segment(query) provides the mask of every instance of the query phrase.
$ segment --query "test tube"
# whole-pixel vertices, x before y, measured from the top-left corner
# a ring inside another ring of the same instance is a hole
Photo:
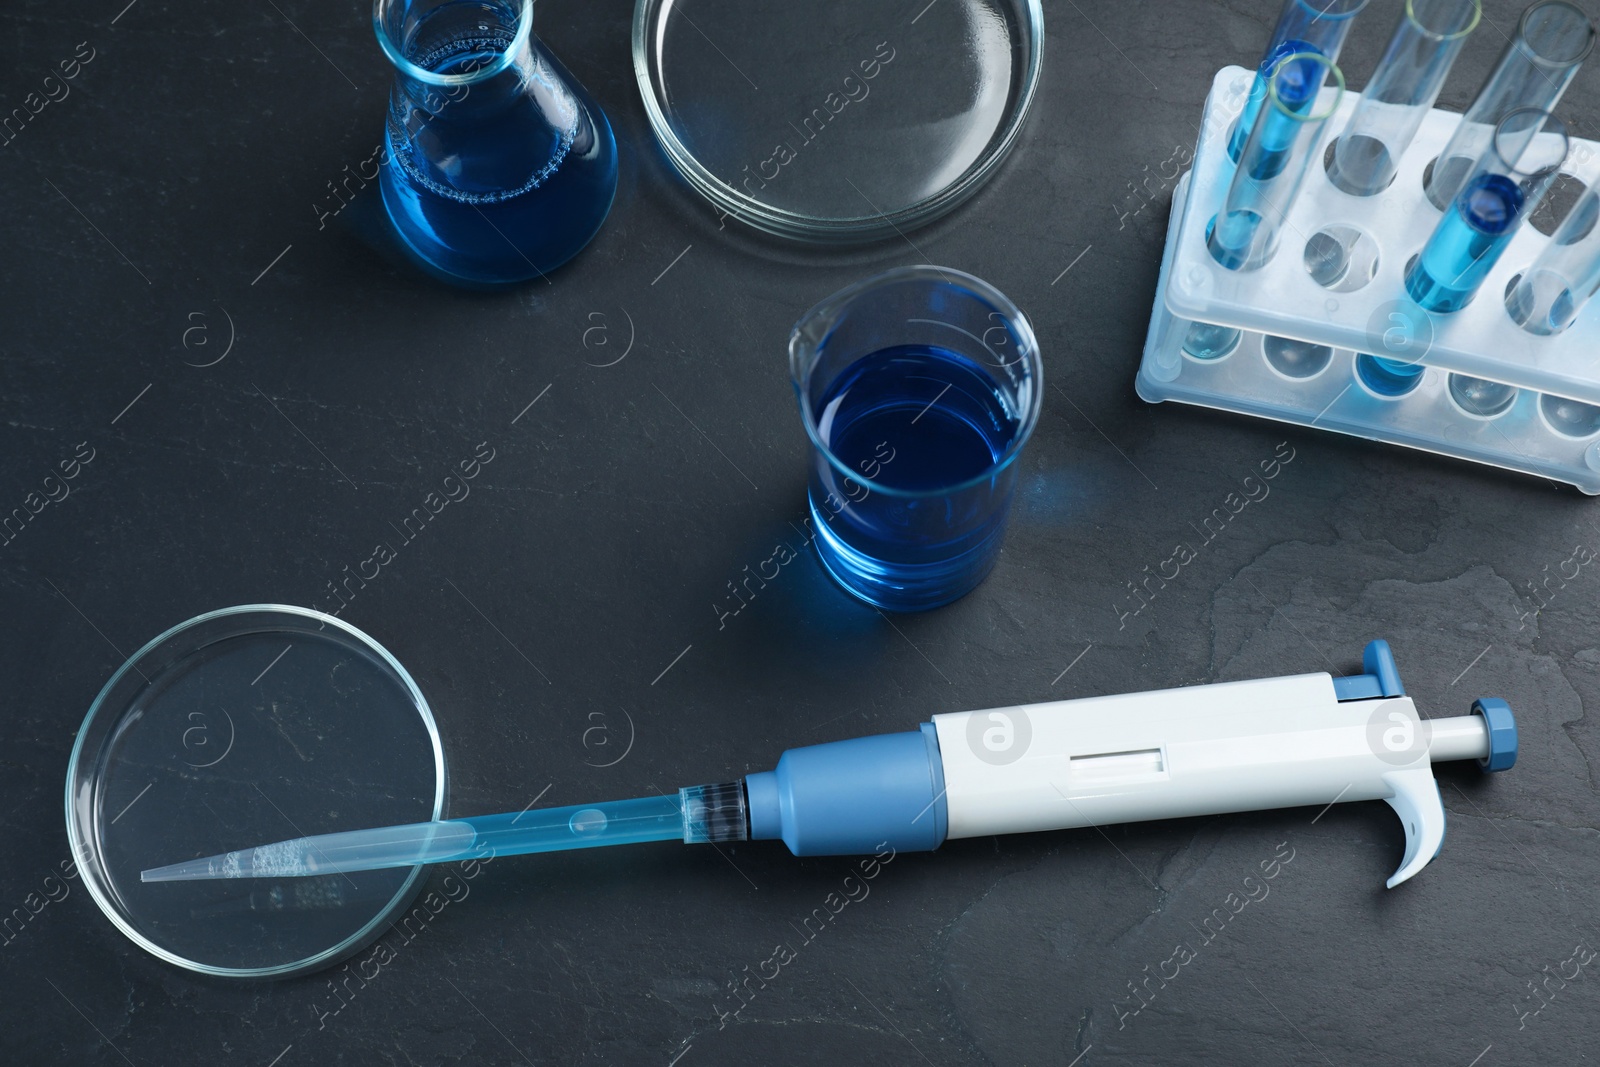
[[[1506,297],[1506,308],[1512,319],[1525,330],[1535,335],[1552,335],[1565,330],[1600,287],[1600,202],[1600,192],[1591,184],[1574,205],[1534,263],[1526,270]]]
[[[1237,163],[1268,94],[1268,82],[1276,66],[1286,57],[1299,53],[1317,53],[1325,57],[1330,65],[1335,64],[1354,18],[1366,5],[1369,0],[1286,0],[1267,48],[1263,55],[1242,110],[1230,133],[1228,147],[1229,158]]]
[[[1335,142],[1327,177],[1337,188],[1355,196],[1371,196],[1387,188],[1394,178],[1397,164],[1435,101],[1447,75],[1468,35],[1475,29],[1481,17],[1481,0],[1408,0],[1386,50],[1342,134]]]
[[[1343,76],[1331,60],[1319,53],[1296,53],[1281,60],[1269,78],[1266,104],[1258,112],[1224,202],[1207,235],[1208,250],[1217,262],[1229,270],[1253,270],[1265,264],[1275,253],[1284,221],[1300,188],[1327,121],[1336,108],[1343,91]]]
[[[1526,217],[1534,210],[1565,159],[1569,144],[1564,124],[1546,111],[1523,107],[1508,114],[1497,124],[1491,143],[1437,225],[1421,253],[1410,262],[1405,275],[1406,292],[1420,305],[1431,312],[1453,312],[1466,307]]]
[[[1595,43],[1595,25],[1583,11],[1565,0],[1542,0],[1524,10],[1515,37],[1509,41],[1498,62],[1427,175],[1425,191],[1432,204],[1442,210],[1448,206],[1494,138],[1498,122],[1513,110],[1524,108],[1550,110],[1558,102]]]

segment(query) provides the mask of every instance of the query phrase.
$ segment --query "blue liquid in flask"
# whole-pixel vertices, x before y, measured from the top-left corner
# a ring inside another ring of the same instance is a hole
[[[991,569],[1003,540],[1013,477],[1010,463],[1000,466],[1021,428],[1022,419],[983,367],[952,351],[928,345],[904,345],[874,351],[844,370],[816,405],[817,432],[848,478],[822,458],[812,464],[810,502],[819,553],[826,566],[845,587],[872,604],[890,610],[921,610],[950,602],[974,588]]]
[[[615,138],[603,111],[531,32],[526,45],[500,72],[460,85],[427,85],[399,71],[390,102],[381,189],[387,213],[408,248],[429,272],[468,286],[495,287],[542,276],[573,257],[594,236],[609,212],[618,178]],[[413,65],[438,75],[471,75],[497,66],[516,40],[517,10],[504,4],[446,4],[429,12],[406,33],[405,54]]]
[[[1453,312],[1466,306],[1515,234],[1525,197],[1516,182],[1504,175],[1485,173],[1471,179],[1458,195],[1404,279],[1407,292],[1419,305],[1433,312]]]

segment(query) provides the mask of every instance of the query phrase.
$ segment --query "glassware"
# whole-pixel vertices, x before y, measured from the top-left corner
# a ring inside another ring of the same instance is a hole
[[[1481,18],[1480,0],[1408,0],[1386,50],[1341,136],[1334,142],[1332,162],[1327,171],[1330,182],[1351,195],[1370,196],[1382,191],[1393,181],[1397,165],[1438,96],[1441,87],[1464,42]]]
[[[373,17],[378,40],[396,72],[391,91],[380,183],[385,208],[406,249],[431,273],[451,282],[481,287],[505,285],[542,276],[569,260],[595,235],[609,211],[617,183],[616,145],[609,123],[598,105],[532,33],[533,0],[375,0]]]
[[[1560,99],[1580,66],[1594,46],[1595,25],[1583,11],[1564,0],[1543,0],[1525,9],[1514,38],[1508,42],[1499,60],[1426,176],[1425,189],[1428,200],[1443,211],[1466,182],[1474,163],[1482,158],[1495,136],[1496,125],[1513,110],[1525,108],[1551,110]]]
[[[1281,229],[1317,148],[1326,121],[1336,109],[1343,90],[1343,77],[1332,62],[1318,53],[1297,53],[1281,60],[1268,81],[1267,105],[1260,109],[1231,182],[1222,210],[1216,216],[1207,235],[1208,248],[1217,263],[1230,270],[1253,270],[1265,264],[1276,252]]]
[[[1600,192],[1591,184],[1573,206],[1537,259],[1522,275],[1506,298],[1506,308],[1512,319],[1526,331],[1540,336],[1564,332],[1600,287]]]
[[[1042,0],[925,0],[909,13],[895,3],[807,0],[783,3],[745,0],[637,0],[633,7],[632,58],[640,99],[661,152],[683,180],[725,216],[793,241],[834,245],[901,237],[962,204],[1000,170],[1000,163],[1018,143],[1041,77],[1046,35]]]
[[[1015,480],[1015,461],[1036,423],[1041,404],[1042,366],[1033,329],[1021,311],[993,287],[971,275],[930,265],[894,269],[845,288],[818,304],[796,324],[789,341],[790,370],[811,445],[808,525],[823,563],[844,588],[873,606],[892,611],[925,610],[953,601],[973,589],[991,569],[1001,547]]]
[[[1356,15],[1366,6],[1367,0],[1286,0],[1267,48],[1263,55],[1241,112],[1230,133],[1228,153],[1231,160],[1238,162],[1250,132],[1268,95],[1268,81],[1279,62],[1288,56],[1299,53],[1316,53],[1324,56],[1330,65],[1335,64]]]
[[[111,922],[144,949],[174,965],[211,976],[258,979],[303,974],[332,964],[370,944],[374,932],[404,921],[427,876],[420,866],[289,885],[275,880],[159,886],[141,881],[141,872],[156,862],[272,839],[294,830],[313,834],[341,828],[442,818],[448,773],[436,721],[415,680],[382,645],[338,617],[284,605],[246,605],[206,613],[161,633],[123,663],[93,701],[71,753],[65,790],[67,838],[84,886]]]
[[[1546,111],[1524,107],[1511,112],[1497,125],[1490,145],[1436,227],[1422,251],[1407,268],[1404,285],[1411,298],[1430,312],[1454,312],[1468,304],[1526,217],[1533,212],[1566,157],[1569,143],[1564,124]]]

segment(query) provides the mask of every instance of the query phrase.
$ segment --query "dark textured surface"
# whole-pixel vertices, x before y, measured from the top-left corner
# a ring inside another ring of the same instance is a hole
[[[624,163],[616,209],[593,246],[550,281],[491,297],[443,291],[368,248],[369,198],[318,227],[329,181],[372,155],[388,79],[360,2],[13,4],[4,13],[0,108],[9,111],[84,40],[95,57],[0,153],[7,216],[0,370],[0,509],[10,511],[85,440],[95,458],[0,554],[5,626],[0,662],[0,911],[23,913],[0,947],[0,1061],[31,1064],[854,1063],[1512,1064],[1589,1062],[1600,1034],[1600,962],[1579,966],[1600,945],[1594,703],[1600,699],[1599,577],[1566,561],[1598,541],[1595,504],[1572,490],[1425,455],[1135,399],[1132,390],[1167,212],[1134,194],[1162,187],[1217,66],[1257,55],[1277,4],[1051,4],[1042,90],[1022,144],[996,181],[957,214],[903,242],[815,257],[741,234],[673,180],[653,145],[630,70],[627,3],[542,2],[539,31],[610,112]],[[1402,834],[1386,806],[1364,804],[955,843],[932,855],[900,855],[809,944],[796,928],[855,868],[850,860],[798,860],[765,843],[715,852],[669,845],[496,863],[334,1015],[327,975],[264,985],[202,980],[150,958],[108,924],[78,883],[31,915],[66,848],[59,807],[64,769],[84,709],[127,652],[176,621],[225,604],[268,601],[312,605],[482,440],[497,458],[344,612],[408,665],[435,707],[452,761],[452,810],[481,812],[622,796],[762,770],[784,747],[911,726],[940,711],[1313,670],[1356,671],[1363,641],[1386,635],[1420,707],[1456,715],[1480,692],[1509,698],[1523,725],[1522,761],[1492,781],[1461,765],[1439,772],[1451,829],[1442,855],[1413,883],[1386,893]],[[867,271],[924,260],[988,278],[1033,317],[1051,383],[1002,560],[987,584],[953,607],[891,624],[837,591],[808,551],[719,629],[728,583],[798,536],[806,448],[782,362],[787,328],[814,301]],[[1129,617],[1128,587],[1286,441],[1294,460],[1153,602]],[[1517,12],[1496,0],[1443,95],[1463,107]],[[1294,860],[1210,943],[1195,928],[1284,843]],[[1365,82],[1395,6],[1376,0],[1345,52],[1352,86]],[[784,943],[795,955],[735,1019],[728,990]],[[1127,984],[1161,968],[1182,942],[1195,956],[1136,1016]],[[1600,72],[1582,72],[1562,111],[1592,137]]]

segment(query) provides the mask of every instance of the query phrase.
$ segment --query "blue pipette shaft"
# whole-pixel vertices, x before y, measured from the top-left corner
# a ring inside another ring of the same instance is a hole
[[[251,877],[293,877],[410,866],[422,864],[662,840],[686,840],[685,807],[679,796],[659,796],[384,827],[298,838],[143,871],[142,882]]]

